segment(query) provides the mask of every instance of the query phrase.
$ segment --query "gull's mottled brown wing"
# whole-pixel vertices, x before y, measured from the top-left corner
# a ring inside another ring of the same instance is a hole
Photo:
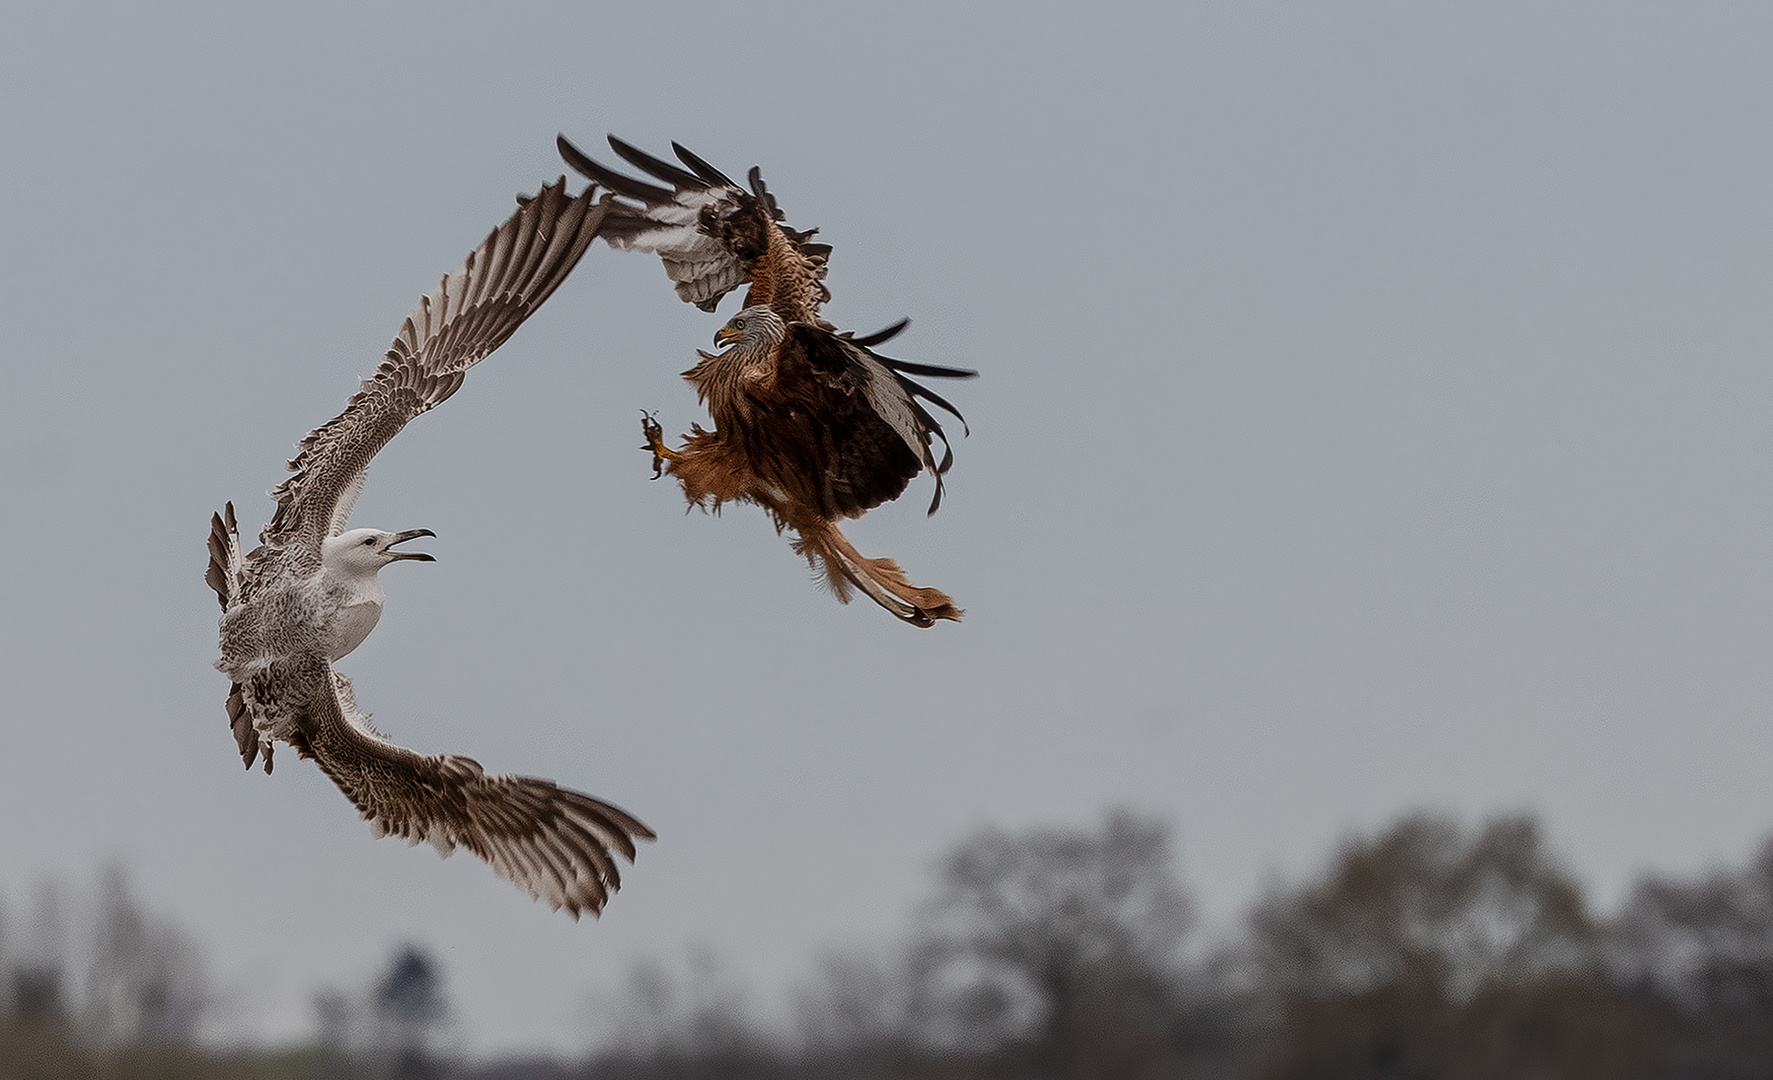
[[[744,305],[767,304],[786,321],[818,321],[818,307],[831,297],[823,282],[831,246],[810,241],[816,230],[798,231],[781,224],[783,215],[755,167],[748,174],[748,191],[684,147],[672,144],[681,166],[656,158],[612,136],[607,140],[615,153],[655,182],[635,179],[595,161],[561,135],[557,143],[564,160],[578,172],[617,195],[599,233],[614,248],[658,253],[680,299],[711,312],[728,292],[741,285],[749,285]]]
[[[636,840],[652,840],[653,832],[629,814],[608,803],[537,778],[489,774],[473,759],[455,755],[423,755],[395,744],[379,733],[356,707],[350,682],[319,656],[305,656],[276,665],[248,689],[303,756],[313,758],[380,835],[398,836],[413,844],[428,842],[444,855],[465,847],[530,895],[574,916],[599,913],[620,882],[615,855],[634,860]]]
[[[281,546],[296,544],[317,559],[320,541],[343,530],[370,460],[410,420],[446,400],[461,385],[466,369],[502,345],[566,278],[595,237],[608,204],[594,203],[591,189],[576,197],[566,194],[564,177],[527,201],[469,256],[461,269],[448,277],[410,313],[380,366],[349,401],[344,411],[303,438],[288,465],[291,475],[273,490],[277,510],[261,534],[262,543]]]

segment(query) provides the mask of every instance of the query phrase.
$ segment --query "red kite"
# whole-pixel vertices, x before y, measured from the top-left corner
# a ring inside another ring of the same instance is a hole
[[[953,405],[907,376],[970,378],[977,372],[897,361],[872,350],[904,329],[905,320],[865,338],[839,332],[818,313],[830,294],[824,284],[830,245],[810,241],[814,232],[791,229],[755,167],[745,188],[674,142],[681,167],[649,155],[611,136],[613,152],[661,184],[639,181],[593,161],[561,136],[558,148],[569,165],[609,191],[599,235],[617,249],[657,252],[682,299],[708,312],[739,284],[749,285],[742,309],[713,336],[721,353],[697,352],[701,360],[684,375],[709,409],[713,430],[694,425],[682,445],[671,450],[650,415],[642,424],[658,476],[661,466],[677,479],[691,504],[716,508],[729,501],[756,503],[797,537],[793,547],[823,572],[837,599],[847,602],[851,584],[906,623],[924,627],[963,613],[938,589],[913,586],[896,561],[861,556],[837,525],[899,496],[919,472],[930,472],[936,485],[929,513],[940,505],[943,475],[953,461],[948,439],[919,398],[962,418]],[[932,453],[932,437],[943,439],[941,460]]]

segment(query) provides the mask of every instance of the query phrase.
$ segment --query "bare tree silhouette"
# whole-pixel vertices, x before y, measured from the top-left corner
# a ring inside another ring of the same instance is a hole
[[[68,903],[63,886],[57,880],[46,878],[38,882],[33,891],[28,931],[17,954],[11,957],[11,977],[14,1014],[21,1022],[37,1026],[60,1025],[67,1021],[67,999]]]
[[[1166,825],[1116,810],[1095,831],[1039,829],[1014,834],[988,830],[961,844],[942,864],[935,897],[924,910],[926,922],[912,952],[913,1014],[926,1043],[976,1050],[1015,1043],[1025,1046],[1031,1071],[1054,1077],[1126,1076],[1166,1051],[1170,991],[1177,981],[1180,946],[1193,921],[1193,904],[1173,871]]]
[[[395,949],[373,990],[373,1010],[378,1023],[379,1055],[391,1080],[427,1080],[444,1075],[444,1067],[431,1042],[440,1033],[451,1012],[444,989],[442,970],[426,948],[409,942]]]
[[[102,869],[89,932],[85,1022],[89,1035],[104,1043],[115,1045],[148,1041],[187,1042],[194,1036],[206,1001],[206,983],[200,951],[195,942],[171,921],[152,917],[134,896],[122,867],[114,863]]]
[[[1499,817],[1470,832],[1446,817],[1420,814],[1405,818],[1377,836],[1347,843],[1318,880],[1269,895],[1253,912],[1247,946],[1254,981],[1271,1000],[1267,1075],[1274,1077],[1632,1077],[1649,1069],[1649,1031],[1630,1002],[1598,977],[1599,928],[1589,915],[1579,886],[1546,849],[1535,823],[1526,817]]]
[[[1638,882],[1613,926],[1611,958],[1616,978],[1645,989],[1672,1006],[1669,1067],[1676,1074],[1722,1077],[1764,1076],[1773,1057],[1773,840],[1766,841],[1743,867],[1715,870],[1689,882],[1654,876]]]

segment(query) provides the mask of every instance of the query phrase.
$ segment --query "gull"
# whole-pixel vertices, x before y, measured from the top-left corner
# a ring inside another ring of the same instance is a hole
[[[232,680],[227,708],[242,759],[249,770],[259,756],[270,773],[274,740],[288,743],[332,779],[379,835],[432,844],[444,856],[463,846],[530,895],[572,915],[598,914],[620,882],[613,851],[633,861],[636,840],[653,838],[652,830],[616,806],[537,778],[489,774],[473,759],[456,755],[423,755],[392,743],[357,708],[350,680],[331,666],[359,646],[378,622],[385,597],[379,571],[397,561],[434,561],[430,555],[396,548],[431,531],[345,528],[370,461],[409,421],[453,395],[469,367],[498,348],[571,272],[596,234],[606,208],[591,203],[592,190],[569,197],[563,180],[544,189],[497,228],[435,292],[421,299],[377,369],[339,414],[301,439],[287,478],[271,492],[277,506],[255,549],[243,555],[233,503],[212,518],[207,580],[222,602],[219,669]]]

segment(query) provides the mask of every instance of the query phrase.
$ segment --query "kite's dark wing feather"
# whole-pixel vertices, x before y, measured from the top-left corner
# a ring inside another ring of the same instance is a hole
[[[827,420],[830,459],[825,465],[829,516],[851,517],[898,496],[918,472],[927,470],[937,483],[929,513],[938,509],[943,492],[943,475],[952,463],[952,452],[942,427],[918,401],[921,396],[965,422],[957,410],[938,395],[896,371],[897,362],[873,352],[861,342],[886,339],[903,328],[901,323],[860,340],[802,323],[790,325],[778,368],[780,378],[791,378],[794,368],[802,362],[823,390],[821,417]],[[976,376],[976,372],[915,364],[922,374],[964,378]],[[932,453],[932,438],[941,439],[945,451],[939,461]]]
[[[749,173],[749,191],[680,144],[671,144],[681,166],[651,155],[611,135],[607,141],[616,155],[651,179],[636,179],[598,162],[561,135],[557,144],[566,164],[616,195],[599,233],[614,248],[658,253],[680,299],[712,312],[725,295],[741,285],[749,286],[745,304],[767,303],[787,321],[817,321],[818,307],[830,297],[822,282],[830,245],[808,242],[814,231],[798,231],[781,224],[782,212],[755,167]]]

